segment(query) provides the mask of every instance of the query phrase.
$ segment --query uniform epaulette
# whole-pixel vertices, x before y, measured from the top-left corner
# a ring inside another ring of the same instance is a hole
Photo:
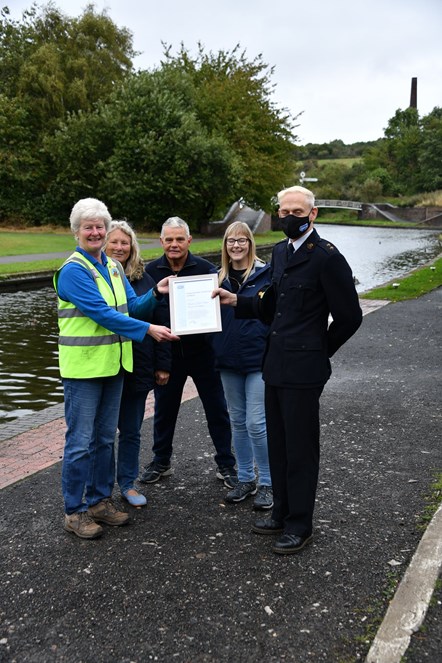
[[[317,246],[330,255],[334,253],[339,253],[339,250],[330,242],[326,240],[322,239],[318,242]]]

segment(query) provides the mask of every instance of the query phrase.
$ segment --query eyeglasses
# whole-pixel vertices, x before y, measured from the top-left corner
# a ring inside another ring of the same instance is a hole
[[[226,245],[229,246],[234,246],[236,242],[240,246],[244,246],[248,243],[249,239],[247,238],[227,238],[226,241]]]

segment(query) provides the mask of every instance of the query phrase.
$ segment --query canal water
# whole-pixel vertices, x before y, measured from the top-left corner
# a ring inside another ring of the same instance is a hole
[[[36,290],[0,294],[0,425],[63,401],[63,394],[57,363],[57,339],[56,296],[51,286]],[[363,292],[405,273],[411,269],[427,262],[440,253],[439,231],[391,229],[341,226],[319,224],[317,228],[320,235],[335,244],[346,257],[357,280],[357,291]],[[264,259],[269,259],[271,253],[263,251],[259,254]]]

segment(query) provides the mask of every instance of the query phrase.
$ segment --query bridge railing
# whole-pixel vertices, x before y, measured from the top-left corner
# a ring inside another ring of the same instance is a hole
[[[353,201],[333,200],[317,199],[315,203],[315,207],[321,207],[340,208],[351,209],[362,210],[362,203],[360,202]]]

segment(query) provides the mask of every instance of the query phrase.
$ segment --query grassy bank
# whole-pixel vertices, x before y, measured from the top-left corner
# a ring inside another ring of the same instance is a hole
[[[429,264],[416,269],[405,276],[394,280],[383,286],[374,289],[366,293],[360,294],[361,298],[370,299],[382,299],[394,302],[417,298],[438,287],[442,286],[442,257],[440,257]]]

